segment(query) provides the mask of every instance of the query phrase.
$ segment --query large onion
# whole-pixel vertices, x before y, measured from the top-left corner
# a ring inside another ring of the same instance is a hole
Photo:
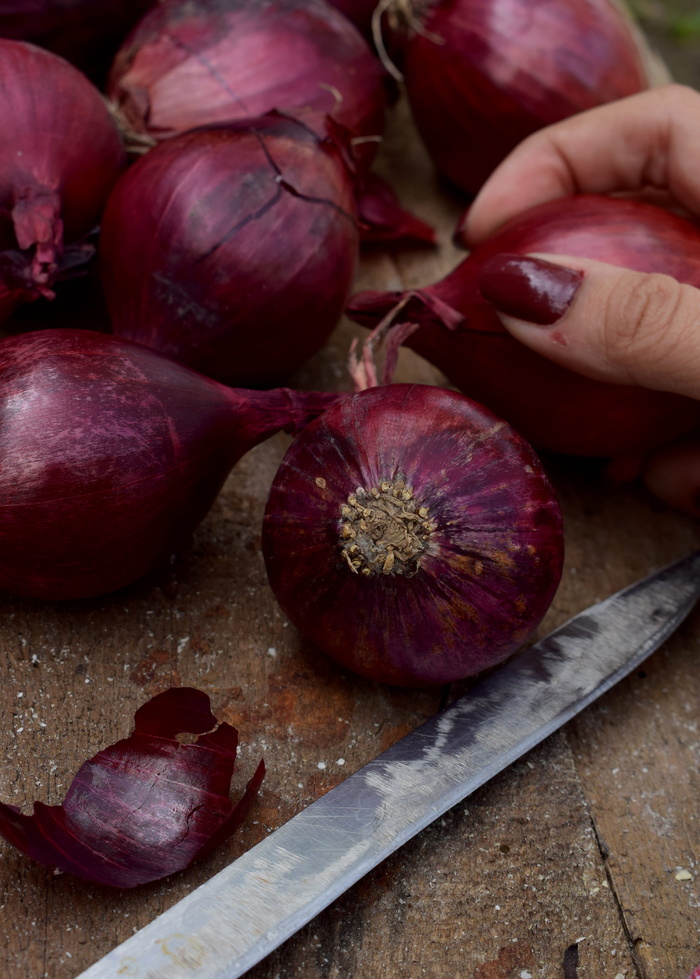
[[[300,367],[324,342],[338,322],[350,290],[358,253],[358,236],[352,175],[347,166],[342,144],[327,128],[325,117],[317,118],[320,135],[308,125],[275,113],[262,118],[237,122],[225,128],[203,129],[172,138],[153,149],[125,173],[111,196],[103,219],[100,249],[104,284],[115,333],[143,343],[222,381],[255,386],[273,383]]]
[[[494,168],[520,140],[537,129],[585,109],[635,93],[646,86],[646,77],[633,32],[610,0],[414,0],[413,25],[403,50],[401,62],[408,97],[417,126],[438,169],[463,190],[474,194]]]
[[[480,245],[443,280],[411,292],[364,292],[352,297],[348,311],[350,318],[369,326],[384,318],[401,300],[409,298],[400,315],[421,324],[405,343],[441,369],[455,385],[508,420],[534,445],[570,454],[593,456],[613,456],[661,444],[700,423],[700,403],[690,399],[640,387],[606,384],[575,374],[534,353],[505,332],[490,304],[482,298],[477,284],[483,263],[497,253],[548,252],[583,256],[642,271],[664,272],[683,282],[700,287],[700,228],[686,219],[648,203],[591,195],[582,195],[541,205],[519,216]]]
[[[340,396],[283,389],[261,392],[227,388],[138,345],[87,330],[56,329],[23,334],[0,341],[0,588],[19,595],[44,599],[82,598],[102,594],[129,584],[172,554],[204,517],[234,464],[246,451],[281,429],[295,431]]]
[[[130,128],[158,139],[198,126],[279,110],[311,108],[330,114],[355,137],[371,141],[364,156],[369,159],[383,130],[385,102],[384,71],[362,36],[349,20],[322,0],[165,0],[141,20],[116,57],[107,90]]]
[[[273,482],[264,518],[263,549],[271,586],[283,609],[302,634],[349,669],[379,681],[412,686],[443,683],[474,674],[504,659],[524,642],[547,610],[561,575],[563,544],[560,512],[553,489],[534,451],[503,421],[459,393],[424,385],[393,384],[366,390],[333,407],[310,423],[290,447]]]

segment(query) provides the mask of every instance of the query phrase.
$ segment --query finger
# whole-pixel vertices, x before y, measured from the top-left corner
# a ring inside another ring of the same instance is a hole
[[[700,441],[690,441],[652,451],[646,458],[643,471],[643,479],[650,491],[670,506],[696,517],[700,517]]]
[[[547,255],[498,255],[484,264],[478,283],[483,296],[494,305],[502,323],[511,334],[538,353],[571,370],[605,382],[638,385],[700,399],[700,291],[663,274],[645,274],[583,258]]]
[[[459,230],[473,247],[512,217],[537,204],[577,193],[605,193],[654,189],[670,192],[673,201],[692,213],[700,214],[700,185],[697,162],[700,157],[700,93],[686,86],[671,83],[583,112],[538,131],[523,141],[492,174],[469,209]]]

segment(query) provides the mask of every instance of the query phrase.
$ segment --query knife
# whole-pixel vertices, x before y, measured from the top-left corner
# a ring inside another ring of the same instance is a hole
[[[360,878],[418,832],[547,737],[638,666],[665,641],[690,612],[700,595],[700,551],[696,551],[582,612],[484,678],[463,695],[305,809],[77,977],[81,979],[236,979],[276,948]]]

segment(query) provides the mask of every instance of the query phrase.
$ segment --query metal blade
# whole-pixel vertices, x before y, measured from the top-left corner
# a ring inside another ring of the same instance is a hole
[[[77,979],[115,979],[126,975],[143,979],[237,979],[407,840],[552,733],[630,672],[665,641],[691,610],[700,595],[700,550],[582,612],[488,676],[466,694],[349,777],[80,975]]]

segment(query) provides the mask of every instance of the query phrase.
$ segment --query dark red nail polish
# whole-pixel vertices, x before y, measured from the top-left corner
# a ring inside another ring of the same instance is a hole
[[[558,321],[566,311],[573,299],[583,278],[583,273],[569,268],[527,256],[511,254],[499,254],[486,261],[479,275],[479,288],[483,297],[490,302],[501,312],[538,325],[550,325]]]

